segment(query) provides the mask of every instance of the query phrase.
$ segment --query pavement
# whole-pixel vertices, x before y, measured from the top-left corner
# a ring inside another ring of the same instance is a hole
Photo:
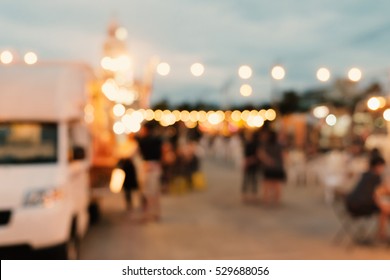
[[[283,190],[283,200],[280,206],[265,206],[260,203],[244,204],[241,199],[240,189],[241,183],[241,173],[239,169],[211,160],[205,160],[202,167],[207,179],[207,190],[200,192],[191,192],[181,195],[165,195],[162,200],[162,221],[143,224],[136,223],[132,216],[126,211],[123,196],[108,193],[101,201],[102,216],[99,223],[91,227],[81,246],[81,259],[124,259],[137,260],[156,259],[160,260],[181,259],[288,259],[329,259],[333,260],[344,259],[390,259],[390,247],[384,244],[375,244],[371,246],[350,246],[348,239],[336,244],[333,239],[340,228],[339,220],[330,206],[324,202],[324,195],[321,186],[285,186]]]

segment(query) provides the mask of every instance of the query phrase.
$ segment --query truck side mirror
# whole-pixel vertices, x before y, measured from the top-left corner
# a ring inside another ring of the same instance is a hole
[[[73,147],[73,160],[82,160],[86,158],[86,152],[84,148],[80,146],[77,146]]]

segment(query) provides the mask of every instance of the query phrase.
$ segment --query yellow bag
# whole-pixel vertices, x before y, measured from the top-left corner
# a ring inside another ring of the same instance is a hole
[[[198,171],[192,174],[192,184],[194,189],[197,190],[202,190],[206,189],[206,182],[205,177],[203,173],[199,171]]]
[[[109,186],[111,191],[114,193],[118,193],[121,191],[125,178],[125,173],[122,169],[118,168],[115,168],[112,172]]]

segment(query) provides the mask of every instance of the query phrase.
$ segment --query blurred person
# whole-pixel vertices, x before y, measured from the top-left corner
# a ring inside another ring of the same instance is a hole
[[[257,156],[258,143],[257,139],[256,134],[250,131],[246,131],[244,135],[244,148],[243,171],[242,194],[242,198],[244,202],[246,202],[252,199],[257,195],[258,187],[258,174],[259,160]]]
[[[263,175],[264,179],[263,186],[263,199],[264,203],[268,204],[272,204],[276,205],[280,203],[281,197],[281,190],[283,182],[286,180],[286,173],[284,167],[284,155],[282,145],[278,141],[276,132],[272,130],[268,129],[261,132],[262,143],[260,148],[258,152],[258,156],[261,162],[263,170]]]
[[[339,149],[336,149],[329,152],[323,156],[321,162],[318,162],[318,175],[324,189],[324,198],[326,203],[330,204],[334,201],[335,189],[343,187],[349,184],[350,172],[348,162],[349,157],[347,152]]]
[[[167,141],[163,143],[162,148],[162,163],[161,161],[162,169],[162,173],[161,177],[162,189],[163,192],[167,192],[169,188],[169,185],[172,180],[174,176],[175,169],[175,165],[177,158],[176,154],[174,150],[174,147],[171,142]]]
[[[126,142],[119,146],[118,150],[118,154],[119,160],[116,166],[121,169],[125,172],[125,178],[122,187],[124,194],[126,204],[126,208],[129,212],[136,206],[133,203],[133,193],[139,189],[139,184],[137,170],[135,161],[137,156],[138,145],[133,136],[134,135],[129,135],[129,136]]]
[[[297,147],[293,147],[295,148],[291,148],[288,152],[288,161],[286,162],[287,176],[288,185],[298,186],[302,186],[307,183],[306,182],[306,158],[305,154],[301,148]]]
[[[190,159],[189,166],[191,174],[191,187],[196,190],[203,190],[207,187],[206,185],[206,181],[204,173],[202,171],[201,164],[203,159],[205,155],[205,152],[203,148],[200,144],[200,143],[196,141],[193,141],[189,143],[190,145],[189,150],[190,148]]]
[[[161,176],[162,145],[162,139],[156,132],[157,124],[153,122],[147,122],[141,129],[138,139],[139,150],[143,160],[142,168],[144,173],[144,178],[142,187],[142,191],[146,198],[146,206],[144,220],[159,220],[161,217],[160,194],[161,190],[160,180]]]
[[[198,144],[196,141],[192,141],[188,143],[187,153],[188,165],[189,171],[191,175],[191,177],[194,173],[199,171],[200,169],[200,155],[201,151],[198,148]]]
[[[176,176],[185,180],[186,188],[187,190],[188,188],[192,189],[192,180],[191,176],[194,168],[197,168],[198,162],[194,155],[191,153],[193,152],[190,147],[191,146],[187,143],[179,146],[177,150],[177,158],[175,166],[175,174]]]
[[[369,163],[371,156],[369,158],[365,153],[364,154],[360,144],[353,141],[350,146],[346,148],[347,156],[346,163],[345,165],[348,172],[349,181],[356,184],[360,177],[369,167]]]
[[[205,133],[205,135],[204,133],[199,141],[199,144],[202,149],[204,153],[204,156],[208,156],[212,153],[210,152],[211,148],[211,139],[210,135]]]
[[[216,135],[213,141],[213,147],[212,145],[213,153],[214,155],[216,160],[221,161],[225,161],[226,157],[226,143],[224,137],[221,135]]]
[[[378,148],[374,148],[370,151],[369,155],[370,159],[377,158],[383,158],[383,157],[379,149]]]
[[[244,152],[243,151],[243,146],[240,137],[238,133],[233,133],[229,140],[228,147],[231,157],[230,155],[234,167],[240,167],[242,164],[243,160],[243,156]]]
[[[346,205],[348,210],[352,215],[357,216],[369,216],[380,212],[381,206],[383,209],[383,213],[380,218],[379,228],[378,232],[380,237],[384,237],[385,228],[385,224],[384,217],[388,217],[389,213],[389,208],[385,206],[385,205],[380,198],[380,193],[377,192],[377,189],[380,188],[382,181],[382,175],[385,169],[385,162],[383,158],[379,157],[375,157],[370,159],[370,164],[369,168],[361,177],[354,189],[347,195],[346,200]]]
[[[315,144],[311,143],[310,143],[305,146],[305,148],[306,168],[305,173],[305,181],[307,186],[310,186],[317,185],[319,181],[319,174],[320,170],[319,165],[320,167],[319,162],[321,159],[318,149],[318,148]]]
[[[126,204],[126,209],[130,211],[134,208],[133,202],[132,195],[133,192],[138,190],[139,184],[138,186],[138,181],[136,169],[135,165],[133,161],[132,155],[127,156],[129,157],[121,158],[118,163],[118,167],[122,169],[125,173],[125,177],[122,188],[124,192]]]

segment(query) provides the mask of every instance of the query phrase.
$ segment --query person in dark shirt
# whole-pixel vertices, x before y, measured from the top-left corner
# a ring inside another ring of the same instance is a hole
[[[368,171],[363,174],[355,187],[350,194],[346,197],[346,204],[347,208],[352,215],[359,216],[364,216],[373,214],[379,212],[379,207],[378,207],[374,197],[376,189],[380,186],[382,181],[381,176],[384,171],[385,165],[384,159],[378,156],[379,157],[372,157],[370,160],[370,167]]]
[[[243,173],[242,196],[244,202],[249,201],[250,197],[248,193],[251,192],[251,195],[254,196],[257,194],[258,186],[258,181],[259,161],[257,157],[257,148],[258,150],[257,135],[254,133],[250,133],[249,130],[245,136],[244,143],[244,152]]]
[[[278,142],[278,138],[276,132],[267,128],[266,130],[262,132],[262,144],[260,149],[258,149],[258,154],[263,170],[264,181],[263,184],[263,202],[266,204],[272,204],[277,205],[280,203],[282,192],[282,185],[286,179],[286,175],[284,167],[284,159],[285,157],[282,145]]]
[[[125,177],[122,188],[124,191],[126,203],[126,207],[129,211],[133,208],[132,201],[132,191],[134,191],[138,189],[138,182],[136,168],[133,162],[133,158],[128,157],[120,159],[118,166],[118,167],[122,169],[125,173]]]
[[[161,161],[162,155],[162,139],[159,137],[152,135],[147,135],[143,137],[138,139],[138,142],[140,150],[142,156],[145,161]]]
[[[160,205],[161,181],[160,182],[161,176],[162,146],[163,143],[161,138],[156,132],[156,123],[149,122],[143,126],[140,137],[137,140],[140,153],[143,159],[143,163],[144,181],[142,187],[142,191],[146,199],[146,208],[144,220],[151,220],[149,219],[159,220],[161,213]]]

